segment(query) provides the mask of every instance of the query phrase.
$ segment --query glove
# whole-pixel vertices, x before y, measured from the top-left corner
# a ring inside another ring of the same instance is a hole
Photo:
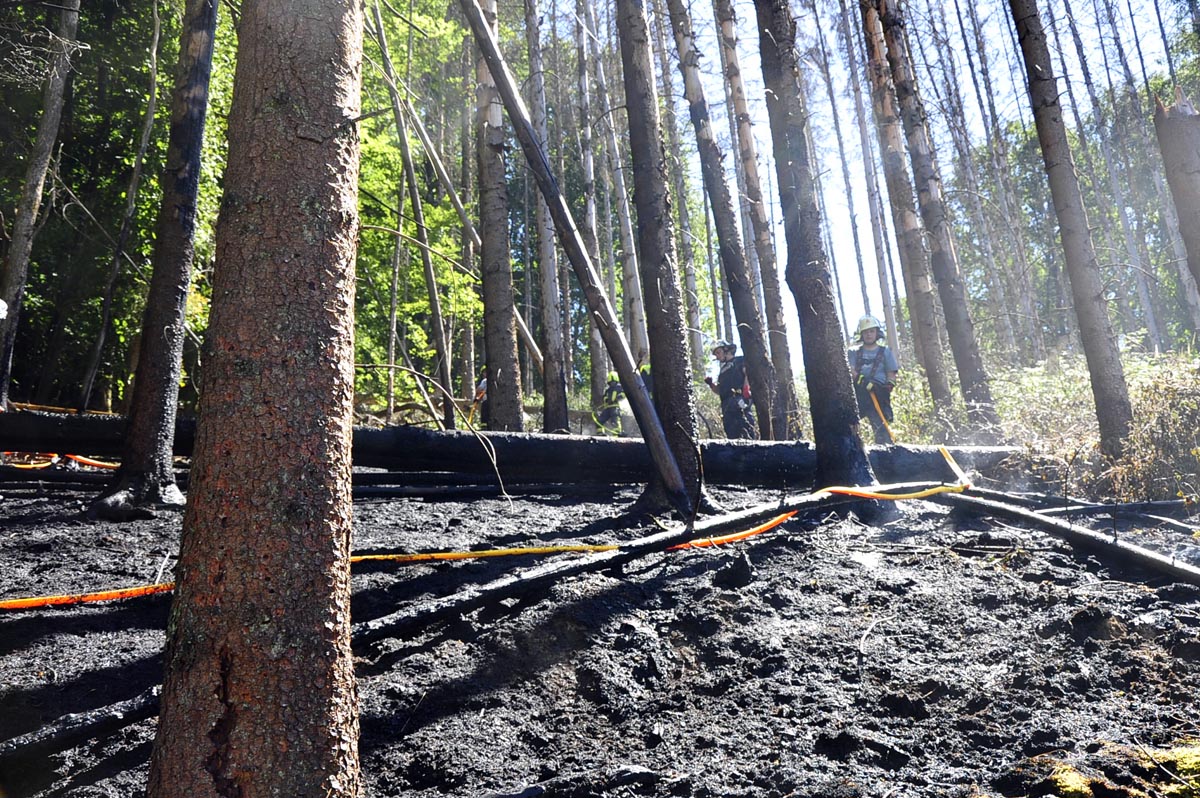
[[[872,381],[867,381],[865,387],[868,392],[873,392],[877,384]]]
[[[710,376],[706,376],[704,380],[706,384],[707,384],[711,386],[713,383],[713,378]]]

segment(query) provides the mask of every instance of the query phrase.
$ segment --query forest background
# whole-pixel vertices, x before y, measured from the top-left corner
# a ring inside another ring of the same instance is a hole
[[[179,39],[180,3],[100,1],[83,7],[61,125],[37,230],[13,364],[11,398],[38,404],[120,410],[129,394],[158,208],[172,77]],[[1023,425],[1037,406],[1047,418],[1020,438],[1093,425],[1056,221],[1031,115],[1010,14],[1001,3],[917,2],[905,5],[916,71],[953,218],[959,258],[982,352],[994,379],[1000,417]],[[1169,102],[1176,84],[1192,97],[1200,88],[1196,56],[1200,15],[1192,1],[1057,0],[1043,8],[1111,313],[1135,390],[1162,383],[1160,353],[1175,353],[1170,368],[1189,369],[1200,310],[1170,218],[1159,150],[1152,137],[1153,96]],[[871,122],[860,29],[854,10],[819,0],[796,6],[825,227],[844,330],[864,311],[881,315],[885,297],[896,308],[898,346],[907,374],[897,428],[908,441],[933,438],[929,399],[910,349],[905,294],[881,177],[868,166],[879,159],[874,131],[861,129],[856,102]],[[383,5],[382,19],[409,114],[408,134],[447,335],[454,392],[469,402],[481,362],[483,305],[460,219],[436,173],[434,152],[469,204],[476,58],[455,3],[409,0],[406,6]],[[403,164],[378,42],[369,32],[364,67],[356,341],[358,409],[377,414],[397,406],[403,420],[424,421],[416,373],[438,375],[423,268],[412,211],[404,209]],[[581,20],[572,1],[554,0],[539,7],[551,161],[578,218],[584,216],[580,148],[589,136],[596,154],[600,266],[626,323],[631,324],[630,284],[619,279],[623,256],[617,173],[628,165],[620,62],[611,8],[595,7],[595,58],[585,66],[595,98],[585,120],[579,103]],[[685,201],[675,203],[680,247],[696,276],[695,377],[703,375],[711,342],[736,336],[705,197],[666,10],[649,3],[658,38],[661,94]],[[57,6],[20,2],[0,8],[0,246],[6,249],[41,106],[49,39],[58,17]],[[194,404],[206,322],[236,44],[237,3],[221,5],[206,133],[182,401]],[[516,302],[537,337],[541,338],[540,260],[533,206],[536,189],[521,158],[508,158],[508,227]],[[594,408],[598,389],[587,334],[586,305],[560,253],[554,262],[564,285],[568,385],[573,408]],[[707,96],[731,185],[738,186],[712,7],[691,3]],[[775,197],[751,4],[737,3],[740,54],[767,198]],[[500,3],[501,47],[525,89],[532,89],[523,5]],[[535,404],[540,378],[527,346],[520,349],[527,403]],[[391,360],[412,370],[389,368],[389,332],[394,290],[398,346]],[[1166,403],[1181,417],[1197,403],[1189,394]],[[861,101],[852,82],[851,53],[858,61]],[[778,234],[783,222],[773,199],[767,205]],[[799,371],[798,331],[792,326],[792,357]],[[148,108],[154,115],[141,149]],[[94,359],[94,388],[85,389]]]

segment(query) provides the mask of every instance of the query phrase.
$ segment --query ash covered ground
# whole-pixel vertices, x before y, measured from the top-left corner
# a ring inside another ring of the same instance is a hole
[[[618,570],[572,577],[534,595],[503,601],[405,638],[356,647],[362,730],[360,749],[366,796],[523,796],[840,797],[1088,795],[1109,796],[1186,795],[1178,752],[1200,737],[1200,589],[1071,546],[1034,529],[963,515],[929,501],[905,501],[888,520],[865,524],[849,513],[804,517],[741,544],[649,555]],[[170,599],[165,595],[122,602],[0,614],[0,741],[29,733],[54,720],[134,697],[161,679],[161,646]],[[181,520],[177,513],[129,523],[88,522],[81,514],[95,489],[0,482],[0,599],[128,586],[170,578]],[[505,498],[415,497],[355,501],[355,553],[618,542],[653,533],[653,522],[626,512],[638,493],[633,487],[596,487]],[[151,718],[62,750],[0,761],[0,797],[133,796],[142,794],[155,723]],[[533,560],[511,559],[357,568],[353,580],[356,623],[532,565]],[[1188,556],[1200,548],[1184,531],[1118,532]],[[714,494],[730,510],[778,500],[778,493],[717,489]]]

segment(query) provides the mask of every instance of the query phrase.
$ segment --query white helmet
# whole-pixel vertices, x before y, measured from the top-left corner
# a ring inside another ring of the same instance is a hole
[[[857,324],[856,335],[861,336],[863,332],[872,329],[879,329],[882,333],[882,322],[873,316],[868,314],[863,316]]]

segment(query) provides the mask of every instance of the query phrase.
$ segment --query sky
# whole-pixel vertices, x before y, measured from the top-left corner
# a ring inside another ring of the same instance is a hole
[[[856,216],[871,312],[882,318],[882,312],[861,148],[841,43],[836,34],[835,4],[824,0],[817,14],[793,0],[793,9],[797,16],[798,41],[815,45],[818,23],[831,59],[840,120],[851,173],[852,206],[848,200],[834,134],[833,119],[825,87],[815,68],[810,73],[812,128],[815,157],[822,182],[830,228],[831,256],[841,290],[846,328],[853,327],[866,309],[862,298],[850,208]],[[1032,125],[1021,62],[1006,2],[980,0],[975,4],[988,37],[987,48],[998,113],[1004,120],[1021,119]],[[734,0],[739,26],[738,50],[752,114],[761,175],[774,186],[774,173],[759,59],[752,0]],[[735,187],[724,98],[711,4],[708,0],[692,0],[692,16],[706,82],[705,94],[718,138],[724,147],[731,188]],[[1137,39],[1150,72],[1166,72],[1166,64],[1152,0],[1116,0],[1119,27],[1134,71],[1139,70],[1129,14],[1137,25]],[[1098,48],[1100,16],[1093,12],[1092,0],[1072,0],[1086,47],[1095,51],[1088,61],[1095,75],[1102,67]],[[961,47],[939,55],[927,46],[928,57],[955,58],[970,125],[982,136],[975,94]],[[928,108],[944,174],[952,166],[948,158],[953,149],[938,121],[932,93],[919,88],[926,76],[919,60],[916,66],[919,90]],[[798,323],[791,295],[784,299],[797,374],[801,371]],[[928,33],[925,0],[905,3],[916,11],[908,31],[914,40]],[[776,226],[776,247],[782,267],[786,244],[777,199],[771,212]],[[688,120],[679,76],[675,74],[677,115],[683,124]],[[1069,41],[1064,41],[1068,69],[1078,78],[1078,60]],[[1164,22],[1170,35],[1181,25],[1173,10],[1163,7]],[[952,3],[948,0],[946,12],[952,23],[951,39],[959,38]],[[693,185],[700,185],[699,166],[695,158]],[[851,25],[861,24],[851,2]],[[1054,13],[1061,16],[1061,0],[1054,0]],[[1042,20],[1046,23],[1048,5],[1042,2]],[[864,102],[870,103],[868,89],[864,86]],[[866,109],[868,124],[872,123],[869,104]]]

